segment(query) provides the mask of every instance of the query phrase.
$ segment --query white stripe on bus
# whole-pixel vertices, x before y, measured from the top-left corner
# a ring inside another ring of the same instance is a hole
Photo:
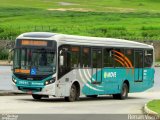
[[[94,87],[93,87],[86,82],[83,77],[80,69],[79,68],[79,73],[82,80],[82,83],[83,81],[85,85],[91,89],[98,91],[105,91],[103,90],[98,89]]]

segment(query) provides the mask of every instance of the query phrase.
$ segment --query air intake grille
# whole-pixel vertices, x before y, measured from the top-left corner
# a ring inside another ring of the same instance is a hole
[[[43,76],[45,75],[41,76],[36,75],[38,76],[25,75],[17,74],[15,76],[20,79],[23,80],[42,80],[48,77],[49,76]]]

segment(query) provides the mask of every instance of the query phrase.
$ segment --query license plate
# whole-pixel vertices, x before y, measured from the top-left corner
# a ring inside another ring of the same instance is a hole
[[[27,94],[31,95],[33,92],[31,91],[27,91]]]
[[[19,81],[20,86],[21,85],[32,86],[43,86],[45,84],[42,82],[37,82],[25,81]]]
[[[19,81],[19,84],[22,85],[30,85],[31,83],[32,82],[24,81]]]

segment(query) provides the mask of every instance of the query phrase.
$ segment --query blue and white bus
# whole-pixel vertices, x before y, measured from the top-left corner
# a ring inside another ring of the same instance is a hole
[[[80,96],[92,97],[96,97],[100,95],[113,95],[113,98],[118,99],[125,99],[128,97],[128,93],[139,92],[145,91],[153,86],[154,82],[154,50],[153,46],[141,43],[119,39],[107,38],[78,36],[61,34],[44,32],[31,32],[29,33],[25,33],[17,37],[15,44],[14,53],[12,81],[13,81],[13,86],[16,91],[21,91],[27,93],[32,94],[34,99],[40,99],[44,97],[52,96],[59,97],[64,97],[66,101],[73,101],[78,100]]]

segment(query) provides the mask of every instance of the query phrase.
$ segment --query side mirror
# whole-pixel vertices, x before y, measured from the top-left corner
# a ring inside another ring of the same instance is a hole
[[[60,56],[60,66],[63,66],[64,64],[64,56]]]

